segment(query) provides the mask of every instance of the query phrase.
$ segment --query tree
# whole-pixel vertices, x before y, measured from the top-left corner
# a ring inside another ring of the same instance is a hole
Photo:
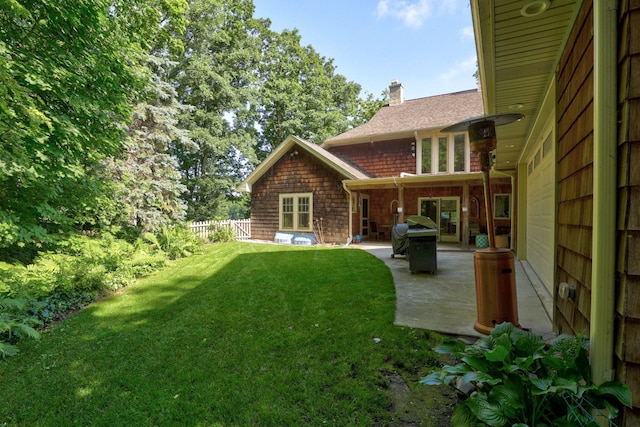
[[[119,30],[118,22],[109,12],[109,3],[104,0],[76,3],[72,7],[54,0],[1,0],[0,5],[0,150],[0,246],[49,241],[57,234],[76,226],[74,215],[93,203],[93,199],[100,186],[95,180],[98,175],[94,173],[99,161],[118,152],[122,145],[123,126],[130,114],[132,101],[143,86],[146,76],[135,59],[141,55],[140,46],[131,42],[126,34]]]
[[[165,58],[150,55],[149,66],[153,74],[148,91],[148,102],[139,103],[135,108],[132,122],[128,129],[129,137],[121,156],[106,160],[106,178],[115,181],[115,199],[124,206],[126,221],[126,225],[133,227],[141,232],[157,231],[163,226],[184,220],[186,212],[186,204],[181,197],[187,188],[182,184],[177,161],[170,151],[170,147],[177,144],[187,147],[193,144],[185,130],[177,127],[177,117],[180,112],[189,109],[177,102],[175,88],[163,80],[172,64]]]
[[[192,0],[189,4],[188,18],[189,24],[183,40],[185,50],[172,74],[181,103],[193,106],[193,110],[180,116],[181,126],[188,130],[197,149],[177,144],[174,149],[187,190],[188,218],[196,220],[207,219],[220,215],[223,201],[232,197],[235,184],[243,175],[254,157],[255,129],[238,124],[238,117],[245,117],[248,106],[253,103],[253,95],[257,81],[256,72],[260,58],[260,22],[253,19],[253,4],[251,0]]]
[[[356,114],[358,103],[358,95],[361,89],[360,85],[347,81],[345,77],[335,73],[334,62],[321,56],[310,46],[301,46],[298,30],[286,30],[281,33],[268,32],[261,67],[261,85],[257,120],[261,131],[261,141],[262,157],[278,145],[289,135],[296,135],[316,143],[320,143],[329,138],[345,131],[349,128],[350,120]]]

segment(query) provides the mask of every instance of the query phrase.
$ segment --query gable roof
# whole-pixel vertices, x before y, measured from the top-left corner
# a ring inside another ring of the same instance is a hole
[[[416,131],[442,128],[466,119],[484,114],[482,94],[477,88],[466,91],[408,100],[398,105],[386,105],[382,108],[366,123],[327,140],[320,146],[324,147],[364,142],[413,136]]]
[[[345,177],[346,179],[357,180],[370,178],[368,175],[319,146],[296,136],[291,135],[284,140],[243,182],[236,187],[236,191],[246,192],[250,192],[253,184],[284,156],[289,149],[296,146],[310,154]]]

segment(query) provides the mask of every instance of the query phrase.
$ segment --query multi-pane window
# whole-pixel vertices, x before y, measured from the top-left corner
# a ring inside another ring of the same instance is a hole
[[[312,201],[312,193],[301,193],[299,194],[280,194],[280,199],[279,214],[280,222],[279,226],[280,230],[299,231],[312,231],[312,214],[313,210]]]
[[[454,136],[454,148],[453,152],[454,172],[465,172],[465,134],[458,134]]]
[[[438,166],[439,164],[438,171],[441,172],[447,172],[448,154],[448,137],[440,137],[438,145]]]
[[[469,156],[470,151],[468,145],[466,134],[462,133],[453,135],[422,138],[420,151],[421,157],[419,165],[419,172],[423,174],[428,174],[437,173],[441,174],[452,173],[469,172],[470,163]]]
[[[421,166],[422,173],[432,173],[432,147],[431,138],[423,138],[422,141],[422,168]]]

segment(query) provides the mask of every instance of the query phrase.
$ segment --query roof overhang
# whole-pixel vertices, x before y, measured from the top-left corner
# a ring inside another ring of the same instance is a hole
[[[291,135],[284,140],[264,161],[260,163],[257,167],[243,182],[236,186],[236,190],[240,192],[251,192],[252,185],[282,158],[291,148],[295,146],[309,154],[336,171],[348,179],[361,179],[365,175],[354,171],[353,169],[320,147],[295,136]]]
[[[376,133],[352,138],[330,139],[323,142],[320,146],[326,148],[336,146],[349,145],[365,143],[385,142],[388,141],[409,138],[415,138],[424,134],[435,133],[439,133],[441,129],[449,124],[443,124],[439,126],[392,133]]]
[[[483,176],[481,172],[473,173],[437,175],[407,175],[396,177],[375,178],[352,180],[347,179],[343,181],[346,188],[353,191],[369,190],[374,189],[405,188],[431,186],[441,186],[454,184],[475,183],[482,184]],[[506,172],[492,172],[492,177],[499,178],[510,178],[516,171],[510,171],[510,173]]]
[[[523,152],[534,136],[533,130],[537,119],[542,112],[544,98],[550,92],[559,60],[583,0],[552,0],[540,14],[531,14],[532,7],[543,2],[505,0],[471,0],[471,10],[476,42],[480,80],[486,114],[509,113],[520,113],[526,116],[519,122],[496,129],[498,145],[496,149],[495,169],[514,169],[523,156]]]

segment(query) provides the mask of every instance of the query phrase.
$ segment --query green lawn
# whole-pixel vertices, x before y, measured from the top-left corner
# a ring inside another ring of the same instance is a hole
[[[439,343],[438,335],[394,326],[395,294],[391,275],[384,263],[364,251],[352,248],[294,247],[246,243],[209,245],[202,254],[181,260],[121,292],[92,305],[46,331],[40,341],[20,342],[20,355],[0,362],[0,425],[109,425],[130,426],[163,425],[214,426],[249,425],[273,426],[296,425],[392,425],[391,396],[384,373],[399,372],[412,384],[428,373],[437,356],[430,349]]]

